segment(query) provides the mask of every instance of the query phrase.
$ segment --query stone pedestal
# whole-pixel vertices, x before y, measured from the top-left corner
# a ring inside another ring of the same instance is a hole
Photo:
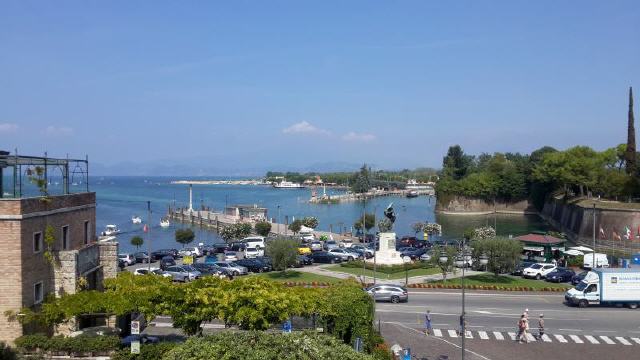
[[[396,251],[396,233],[380,233],[379,245],[379,249],[376,253],[376,263],[382,265],[400,265],[404,263],[402,258],[400,252]],[[366,261],[373,262],[373,258]]]

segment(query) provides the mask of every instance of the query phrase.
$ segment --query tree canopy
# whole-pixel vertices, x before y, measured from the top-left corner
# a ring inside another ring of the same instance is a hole
[[[176,241],[184,246],[192,242],[195,238],[195,234],[192,229],[186,228],[184,229],[177,229],[175,232],[175,237]]]
[[[261,222],[256,222],[254,226],[254,229],[257,234],[261,236],[267,237],[271,231],[272,226],[270,222],[264,221],[259,221]]]
[[[297,253],[298,246],[298,242],[294,240],[284,239],[276,239],[269,242],[269,246],[267,248],[267,255],[271,257],[274,270],[283,271],[296,263],[298,252]]]

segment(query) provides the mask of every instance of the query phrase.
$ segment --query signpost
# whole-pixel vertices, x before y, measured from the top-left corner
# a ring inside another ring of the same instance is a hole
[[[289,318],[288,320],[284,322],[282,329],[285,334],[291,333],[292,329],[292,326],[291,321]]]
[[[131,334],[134,335],[139,335],[140,333],[140,322],[138,321],[132,321],[131,324]]]
[[[134,354],[140,354],[140,341],[138,340],[136,340],[131,342],[131,353]]]
[[[193,263],[193,256],[184,256],[183,259],[183,265],[192,265]]]

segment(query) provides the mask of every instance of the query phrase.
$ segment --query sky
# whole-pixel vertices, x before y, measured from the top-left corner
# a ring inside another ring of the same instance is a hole
[[[636,1],[317,1],[5,1],[0,2],[0,148],[24,154],[81,157],[88,155],[94,170],[119,175],[147,172],[182,172],[186,175],[214,175],[252,173],[273,169],[346,168],[367,162],[380,169],[439,167],[449,145],[460,144],[467,153],[529,152],[547,144],[562,149],[581,144],[603,149],[625,142],[629,85],[640,89],[640,2]]]

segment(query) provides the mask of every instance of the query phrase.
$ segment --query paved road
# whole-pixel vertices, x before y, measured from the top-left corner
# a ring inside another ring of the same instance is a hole
[[[468,359],[539,359],[543,358],[554,359],[586,359],[635,358],[640,350],[640,310],[632,310],[625,308],[595,308],[580,309],[563,305],[563,294],[547,294],[467,292],[466,305],[468,323],[467,348],[478,354],[469,353]],[[410,301],[405,304],[394,304],[378,303],[375,308],[383,333],[388,342],[410,347],[419,355],[435,359],[439,355],[447,355],[452,359],[459,358],[461,338],[456,334],[461,308],[461,296],[459,291],[410,291]],[[517,344],[513,339],[517,321],[525,308],[529,308],[532,327],[537,326],[537,316],[544,312],[546,336],[541,339],[530,338],[531,344]],[[431,309],[434,335],[427,337],[421,333],[425,309]],[[527,355],[515,356],[514,350]]]

